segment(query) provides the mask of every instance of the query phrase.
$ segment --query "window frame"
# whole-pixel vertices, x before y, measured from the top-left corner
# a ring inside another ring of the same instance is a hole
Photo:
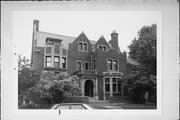
[[[98,45],[98,47],[97,48],[101,51],[107,51],[107,46],[105,45]],[[105,48],[105,49],[104,50],[104,48]]]
[[[106,93],[110,93],[111,90],[110,89],[111,89],[110,84],[111,83],[110,80],[111,80],[110,77],[105,77],[104,80],[104,92]],[[109,85],[109,90],[108,92],[106,89],[106,85]],[[108,83],[107,81],[106,83],[106,79],[109,79]]]
[[[109,59],[107,60],[107,69],[108,71],[112,71],[113,70],[113,60],[112,59]],[[108,62],[111,61],[111,63]],[[109,64],[111,64],[109,65]],[[109,66],[111,66],[109,67]],[[110,68],[110,69],[109,69]]]
[[[52,67],[52,62],[52,56],[45,56],[46,62],[45,66],[47,67]],[[49,63],[51,64],[50,66],[49,66],[46,64]],[[50,61],[47,60],[47,58],[50,58]]]
[[[82,61],[76,61],[76,70],[82,70]],[[78,69],[78,63],[80,63],[80,69]]]
[[[54,64],[54,68],[60,68],[60,56],[54,56]],[[55,61],[55,58],[58,58],[58,62]],[[57,63],[58,63],[58,67],[56,66],[55,65]]]
[[[88,71],[89,69],[89,62],[84,62],[84,70]],[[88,64],[87,69],[86,68],[86,64]]]
[[[117,59],[112,59],[108,58],[107,60],[107,71],[109,71],[118,72],[119,70],[119,60]],[[115,60],[117,62],[116,66],[117,64],[117,69],[115,71],[114,62]],[[108,62],[111,61],[111,69],[109,69],[109,63]]]
[[[67,69],[67,58],[66,57],[62,57],[62,59],[61,66],[62,64],[61,68]],[[63,61],[63,60],[65,60],[64,64]],[[65,64],[65,68],[63,67]]]
[[[97,66],[96,59],[93,59],[93,69],[94,71],[97,70]]]
[[[79,41],[78,42],[78,51],[87,52],[88,52],[88,43],[87,42]],[[80,48],[80,43],[82,46]]]

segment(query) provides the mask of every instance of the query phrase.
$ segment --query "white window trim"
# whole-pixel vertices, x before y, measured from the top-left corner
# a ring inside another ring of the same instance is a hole
[[[53,67],[53,57],[50,55],[45,55],[44,59],[46,59],[44,61],[45,65],[44,63],[44,68],[51,68],[47,66],[47,57],[51,57],[51,67]]]
[[[107,58],[107,71],[112,72],[119,72],[119,61],[120,60],[116,59]],[[108,67],[108,60],[112,60],[112,70],[109,70]],[[113,61],[116,60],[117,62],[117,70],[114,70]]]
[[[55,62],[55,57],[58,57],[59,59],[59,67],[56,68],[61,68],[61,57],[59,56],[54,55],[53,58],[53,68],[55,68],[54,64]]]
[[[79,41],[78,42],[78,51],[85,52],[88,52],[88,43],[87,42]],[[87,46],[87,50],[85,51],[85,50],[80,50],[79,47],[79,43],[82,43],[82,49],[83,49],[83,44],[85,43]]]

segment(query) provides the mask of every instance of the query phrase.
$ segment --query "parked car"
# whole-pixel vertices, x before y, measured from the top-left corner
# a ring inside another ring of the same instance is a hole
[[[60,104],[56,104],[51,107],[51,109],[60,110],[58,109],[65,110],[69,110],[67,109],[74,110],[92,110],[96,109],[94,108],[93,107],[83,103],[62,103]]]

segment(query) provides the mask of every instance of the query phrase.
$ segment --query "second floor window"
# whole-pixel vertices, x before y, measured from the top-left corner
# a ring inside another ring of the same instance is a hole
[[[62,57],[62,68],[66,68],[66,58],[64,57]]]
[[[119,61],[115,60],[108,59],[108,70],[118,71],[118,62]]]
[[[52,60],[51,56],[46,56],[46,67],[52,67]]]
[[[96,70],[96,60],[94,58],[93,63],[93,70]]]
[[[77,62],[77,70],[81,70],[81,66],[82,66],[81,62]]]
[[[112,70],[112,60],[108,60],[108,70]]]
[[[88,44],[85,42],[78,42],[78,50],[81,51],[88,51]]]
[[[85,66],[85,70],[89,70],[89,65],[86,61]]]
[[[55,56],[54,59],[54,66],[55,68],[59,68],[59,65],[60,61],[59,56]]]
[[[112,70],[117,71],[118,70],[118,66],[117,62],[118,64],[117,60],[113,60],[113,67],[114,69]]]

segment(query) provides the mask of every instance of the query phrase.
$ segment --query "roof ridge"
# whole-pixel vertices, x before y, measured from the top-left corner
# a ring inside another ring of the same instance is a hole
[[[62,35],[54,33],[47,32],[41,31],[37,31],[37,32],[49,34],[60,36],[68,37],[73,38],[77,39],[76,38],[78,37],[66,36],[68,35]]]

